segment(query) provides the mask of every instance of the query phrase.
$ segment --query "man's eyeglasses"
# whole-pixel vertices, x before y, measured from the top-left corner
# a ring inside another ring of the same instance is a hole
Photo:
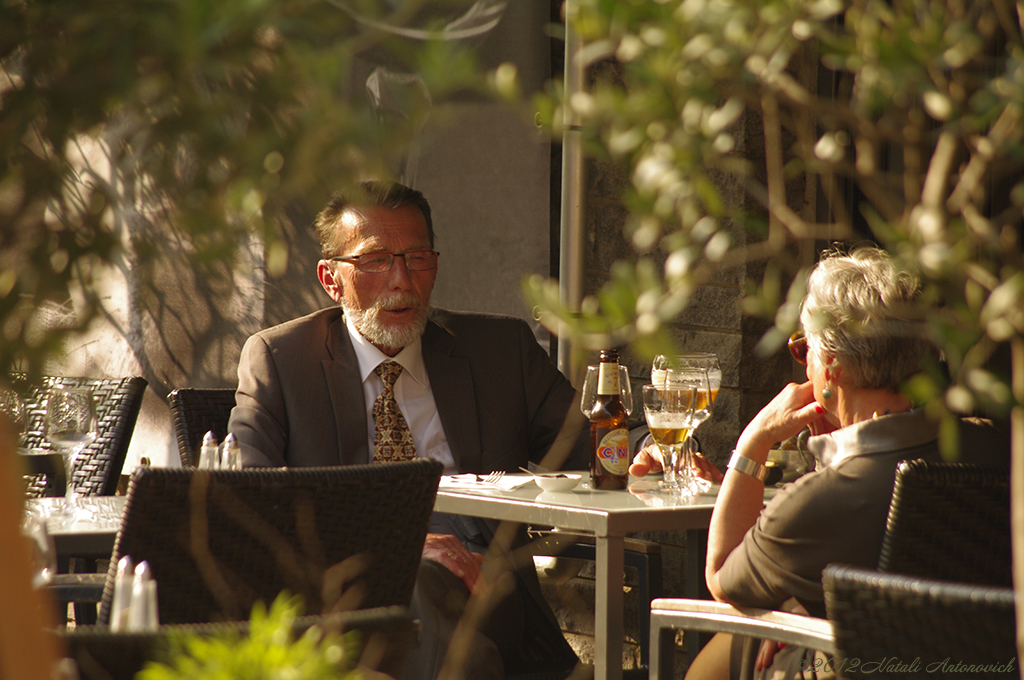
[[[403,257],[407,268],[411,271],[424,271],[436,269],[439,252],[428,250],[413,250],[402,253],[392,253],[383,251],[366,253],[359,255],[330,257],[329,260],[352,264],[362,272],[373,273],[382,273],[390,271],[396,257]]]
[[[798,330],[791,335],[787,343],[788,348],[795,360],[805,366],[807,362],[808,346],[807,338],[802,330]]]

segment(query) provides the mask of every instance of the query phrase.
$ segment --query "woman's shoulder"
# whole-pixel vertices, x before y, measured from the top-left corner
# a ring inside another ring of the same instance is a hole
[[[808,473],[781,488],[766,506],[765,515],[771,518],[817,523],[823,518],[835,519],[841,515],[855,516],[865,512],[886,512],[892,492],[896,466],[904,457],[896,453],[886,456],[859,456],[843,461],[840,465],[828,466],[823,469]]]

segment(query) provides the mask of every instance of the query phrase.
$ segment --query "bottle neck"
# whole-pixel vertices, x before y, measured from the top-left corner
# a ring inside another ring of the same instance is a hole
[[[618,363],[614,362],[602,362],[599,366],[597,393],[599,395],[620,395],[620,375]]]

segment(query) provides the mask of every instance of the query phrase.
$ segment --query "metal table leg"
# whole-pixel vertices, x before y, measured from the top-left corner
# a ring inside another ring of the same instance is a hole
[[[624,536],[596,536],[595,666],[595,680],[622,680],[622,654],[624,631]]]
[[[692,599],[711,599],[710,593],[707,587],[705,575],[705,568],[707,552],[708,529],[692,529],[687,531],[687,545],[685,561],[686,582],[685,587],[685,597]],[[689,630],[686,634],[688,663],[692,663],[696,656],[710,638],[708,634]]]

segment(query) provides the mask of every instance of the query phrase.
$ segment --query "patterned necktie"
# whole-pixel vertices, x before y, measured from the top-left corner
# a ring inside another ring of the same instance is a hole
[[[408,425],[398,406],[394,393],[394,386],[402,370],[402,366],[394,362],[384,362],[376,367],[375,372],[383,381],[384,389],[374,402],[372,413],[375,421],[374,453],[373,462],[389,462],[415,459],[415,448]]]

